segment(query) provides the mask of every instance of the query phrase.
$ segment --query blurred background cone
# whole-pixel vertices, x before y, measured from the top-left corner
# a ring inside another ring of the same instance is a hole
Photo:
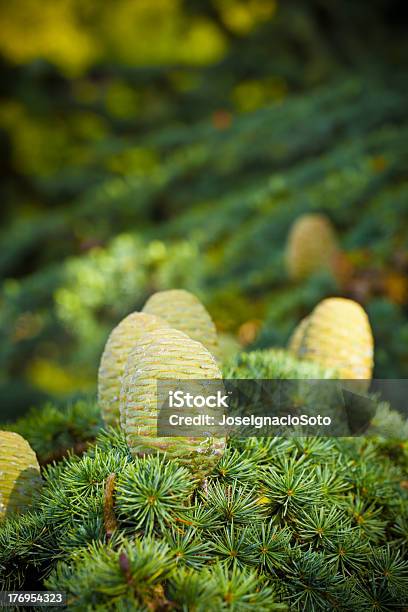
[[[315,272],[321,270],[328,270],[335,274],[336,268],[336,263],[340,251],[335,231],[328,217],[321,214],[304,214],[295,220],[290,230],[287,241],[285,257],[288,274],[291,279],[298,280],[306,278]]]
[[[341,379],[371,380],[373,368],[373,337],[368,317],[364,310],[357,302],[343,298],[328,298],[319,303],[308,318],[303,330],[303,334],[298,351],[298,356],[318,363],[325,367],[335,369]]]

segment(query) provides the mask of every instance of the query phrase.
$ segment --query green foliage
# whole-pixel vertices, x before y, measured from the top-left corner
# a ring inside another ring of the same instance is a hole
[[[334,533],[332,538],[327,542],[326,551],[326,557],[329,563],[333,564],[336,571],[346,576],[356,571],[361,572],[368,557],[372,552],[366,538],[359,534],[355,531],[348,529],[341,532]]]
[[[216,558],[218,558],[221,564],[227,567],[235,567],[244,568],[246,563],[250,563],[251,559],[251,548],[247,540],[245,527],[241,530],[235,529],[233,523],[229,527],[225,527],[221,532],[215,534],[213,539],[214,543],[213,547]]]
[[[316,364],[307,362],[300,362],[286,351],[277,349],[270,349],[266,350],[254,351],[247,353],[242,353],[224,366],[224,378],[240,378],[273,380],[274,379],[286,379],[290,380],[299,379],[318,379],[335,378],[335,372],[327,370]]]
[[[406,468],[388,456],[381,440],[284,438],[231,440],[226,453],[204,482],[195,481],[186,469],[163,457],[131,458],[122,445],[123,440],[117,431],[101,432],[96,443],[83,457],[71,456],[46,468],[43,492],[30,513],[18,519],[7,520],[0,528],[0,560],[2,588],[22,586],[30,575],[47,576],[46,587],[67,590],[72,607],[141,607],[168,600],[183,610],[195,595],[198,609],[204,609],[205,602],[223,602],[227,609],[235,600],[237,609],[281,609],[272,602],[286,602],[298,610],[322,610],[348,603],[348,610],[361,610],[377,594],[394,605],[402,600],[407,584],[408,563],[403,545],[406,493],[401,486]],[[112,534],[107,531],[105,511],[105,488],[111,473],[116,475],[113,498],[116,526]]]
[[[336,574],[326,560],[323,554],[309,550],[302,552],[295,547],[289,559],[285,585],[288,593],[288,600],[295,609],[315,611],[316,610],[347,609],[350,589],[340,574]]]
[[[256,523],[260,521],[262,516],[261,509],[258,504],[253,490],[234,482],[231,486],[221,483],[217,483],[208,487],[201,494],[203,501],[204,508],[208,508],[213,515],[215,520],[220,524],[234,523],[236,525],[248,525],[249,522]]]
[[[120,518],[135,530],[142,530],[147,533],[151,533],[155,527],[163,531],[170,525],[175,516],[180,519],[179,514],[182,513],[194,489],[194,481],[185,468],[179,466],[176,462],[163,463],[158,456],[144,458],[129,464],[119,478],[117,488],[117,505]]]
[[[221,566],[213,566],[198,573],[188,572],[177,572],[170,581],[169,595],[172,601],[176,602],[177,609],[185,611],[193,608],[201,612],[209,609],[226,610],[233,610],[241,612],[254,609],[262,611],[286,611],[288,606],[274,602],[274,593],[254,571],[242,570],[236,567],[229,571]]]
[[[256,459],[249,453],[245,452],[241,452],[236,449],[222,455],[214,468],[212,475],[213,480],[216,478],[229,484],[238,483],[247,483],[251,482],[255,483],[257,479],[256,470]]]
[[[27,415],[16,421],[8,428],[23,436],[30,444],[38,456],[40,463],[45,463],[59,459],[71,449],[78,453],[86,448],[88,442],[92,441],[99,431],[102,424],[99,408],[95,402],[81,400],[60,408],[50,403],[47,404],[40,409],[32,409]]]
[[[146,537],[143,541],[132,541],[124,540],[116,550],[110,545],[95,544],[86,549],[79,550],[72,558],[72,565],[60,565],[47,582],[48,589],[55,590],[60,588],[68,593],[68,605],[70,609],[83,609],[89,607],[93,609],[103,609],[103,605],[111,604],[114,610],[118,607],[136,605],[138,609],[148,609],[149,604],[160,599],[160,590],[157,594],[156,588],[170,573],[174,566],[168,546],[162,542],[157,542]]]
[[[174,529],[170,529],[164,533],[164,538],[169,546],[177,565],[184,566],[188,568],[197,569],[201,568],[205,563],[211,559],[211,551],[212,547],[210,542],[206,542],[202,540],[194,528],[183,529],[179,527]]]
[[[277,610],[289,605],[293,610],[370,609],[378,599],[381,610],[391,609],[403,601],[408,583],[406,493],[403,483],[408,459],[403,447],[382,438],[231,438],[227,450],[204,480],[197,480],[187,469],[163,456],[131,458],[122,433],[112,428],[101,432],[82,457],[70,455],[44,469],[45,486],[30,513],[4,522],[0,527],[1,588],[22,588],[27,580],[45,580],[45,588],[66,590],[72,609],[146,609],[168,605],[186,611],[194,600],[197,609],[254,609]],[[240,376],[268,371],[277,377],[304,375],[304,365],[281,352],[261,351],[235,360]],[[114,476],[112,493],[113,526],[107,524],[106,506],[107,482]],[[53,412],[46,409],[41,427],[54,424]],[[84,419],[85,411],[75,413],[77,419]],[[53,442],[59,447],[58,435]]]
[[[323,495],[314,471],[303,465],[302,459],[296,461],[283,458],[283,466],[271,467],[265,471],[263,483],[267,497],[273,513],[278,513],[285,519],[286,517],[290,520],[296,517],[299,511],[310,502],[317,506],[323,501]]]
[[[344,511],[340,508],[332,507],[332,508],[321,506],[320,508],[316,503],[310,511],[305,511],[299,514],[296,519],[297,525],[297,530],[301,539],[305,542],[312,542],[316,548],[323,547],[338,534],[349,529],[350,523]]]
[[[250,529],[247,533],[247,541],[250,545],[252,556],[251,562],[259,566],[268,574],[277,575],[277,569],[282,568],[288,552],[290,549],[290,543],[292,536],[290,529],[274,523],[272,519],[269,523],[265,522]]]
[[[0,525],[0,583],[2,590],[11,589],[17,589],[23,586],[29,569],[35,576],[40,577],[49,563],[50,555],[56,543],[53,528],[47,525],[44,515],[40,511],[35,513],[27,513],[20,517],[8,519],[4,524]],[[59,553],[55,548],[56,559]]]

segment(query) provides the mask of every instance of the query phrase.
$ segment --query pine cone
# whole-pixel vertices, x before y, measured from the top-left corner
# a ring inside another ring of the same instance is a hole
[[[123,377],[120,403],[121,421],[132,454],[137,455],[151,453],[160,450],[173,457],[190,459],[198,455],[200,462],[208,461],[212,462],[222,453],[225,446],[225,438],[156,437],[158,412],[157,403],[157,379],[163,379],[220,380],[222,376],[213,356],[202,344],[193,340],[182,332],[170,328],[158,330],[143,336],[130,354]],[[201,384],[202,392],[206,392]]]
[[[125,317],[112,331],[105,345],[100,364],[98,375],[98,400],[104,421],[108,425],[114,425],[119,422],[120,412],[119,404],[121,380],[130,351],[144,333],[169,326],[166,322],[153,315],[144,313],[134,312]]]
[[[336,261],[339,254],[339,249],[334,229],[330,221],[326,216],[319,214],[306,214],[301,216],[295,221],[290,230],[287,242],[286,251],[286,264],[289,275],[292,280],[299,280],[307,277],[316,271],[323,269],[330,269],[334,274]]]
[[[298,352],[298,356],[318,363],[325,367],[336,370],[340,378],[351,379],[370,380],[372,376],[373,364],[373,339],[370,325],[367,315],[361,306],[352,300],[341,298],[328,298],[319,303],[308,318]]]
[[[298,355],[299,351],[303,338],[309,319],[308,317],[304,317],[297,326],[291,335],[288,342],[288,350],[295,355]]]
[[[5,431],[0,431],[0,521],[10,514],[16,513],[20,513],[30,505],[32,501],[33,495],[41,486],[41,481],[40,468],[35,454],[27,441],[17,433]]]
[[[143,312],[149,313],[165,319],[170,326],[183,332],[188,335],[192,339],[202,343],[213,355],[218,356],[218,340],[215,326],[208,312],[195,295],[185,290],[169,290],[167,291],[157,292],[150,297],[143,308]]]

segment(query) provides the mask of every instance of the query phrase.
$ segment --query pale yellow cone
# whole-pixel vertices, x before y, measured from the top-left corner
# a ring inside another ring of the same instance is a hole
[[[328,298],[319,303],[308,318],[298,352],[298,356],[318,363],[325,367],[333,369],[338,373],[339,378],[369,381],[372,377],[373,365],[373,338],[368,316],[362,307],[352,300],[341,298]]]
[[[98,400],[104,422],[108,425],[114,425],[119,422],[120,412],[119,403],[121,380],[130,351],[142,335],[155,329],[168,327],[167,322],[153,315],[137,312],[133,312],[124,318],[111,332],[104,348],[98,373]]]
[[[209,314],[203,305],[196,296],[185,290],[176,289],[154,293],[148,300],[143,308],[143,312],[155,315],[166,320],[170,326],[183,332],[188,335],[192,339],[202,343],[214,356],[218,357],[218,342],[216,328]]]
[[[289,339],[288,344],[288,349],[293,355],[297,356],[299,352],[303,338],[308,322],[308,317],[304,317],[306,318],[302,319],[293,332]]]
[[[34,493],[38,491],[41,486],[41,481],[40,468],[35,454],[27,441],[17,433],[5,431],[0,431],[0,521],[5,518],[13,514],[20,513],[27,509],[31,504]]]
[[[326,216],[314,213],[302,215],[295,221],[290,230],[287,242],[285,257],[287,270],[290,278],[294,280],[299,280],[307,277],[318,270],[327,269],[334,271],[335,260],[339,253],[339,247],[334,229],[330,221]]]
[[[130,353],[122,383],[120,407],[122,424],[130,450],[134,455],[138,455],[160,451],[166,452],[169,456],[188,459],[196,457],[198,461],[209,465],[219,458],[225,447],[225,439],[210,437],[206,438],[188,437],[157,437],[157,379],[221,380],[222,376],[213,355],[200,343],[193,340],[179,330],[169,328],[155,331],[144,335]],[[204,383],[200,385],[204,388]]]

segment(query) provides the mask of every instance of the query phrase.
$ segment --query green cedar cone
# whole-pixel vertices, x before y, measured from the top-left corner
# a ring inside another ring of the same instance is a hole
[[[133,312],[124,318],[111,332],[105,345],[100,364],[98,375],[98,401],[104,421],[108,425],[115,425],[119,420],[120,412],[119,403],[121,379],[130,351],[143,334],[159,328],[168,327],[166,322],[153,315],[137,312]]]
[[[213,355],[218,356],[218,340],[215,326],[209,314],[197,297],[188,291],[175,289],[166,291],[157,292],[150,297],[143,308],[143,312],[155,315],[166,320],[170,326],[183,332],[194,340],[203,344]]]
[[[325,367],[335,369],[341,379],[371,380],[373,365],[373,338],[368,316],[360,305],[352,300],[341,298],[329,298],[320,302],[309,316],[298,351],[298,356],[318,363]]]
[[[156,385],[158,379],[189,379],[193,380],[212,379],[222,379],[222,375],[213,356],[202,344],[193,340],[181,331],[169,328],[157,330],[142,337],[129,356],[122,382],[120,405],[121,415],[121,424],[125,432],[127,441],[132,454],[136,455],[150,453],[160,450],[173,457],[193,459],[202,464],[210,464],[224,451],[225,443],[223,438],[156,437],[157,401]]]

